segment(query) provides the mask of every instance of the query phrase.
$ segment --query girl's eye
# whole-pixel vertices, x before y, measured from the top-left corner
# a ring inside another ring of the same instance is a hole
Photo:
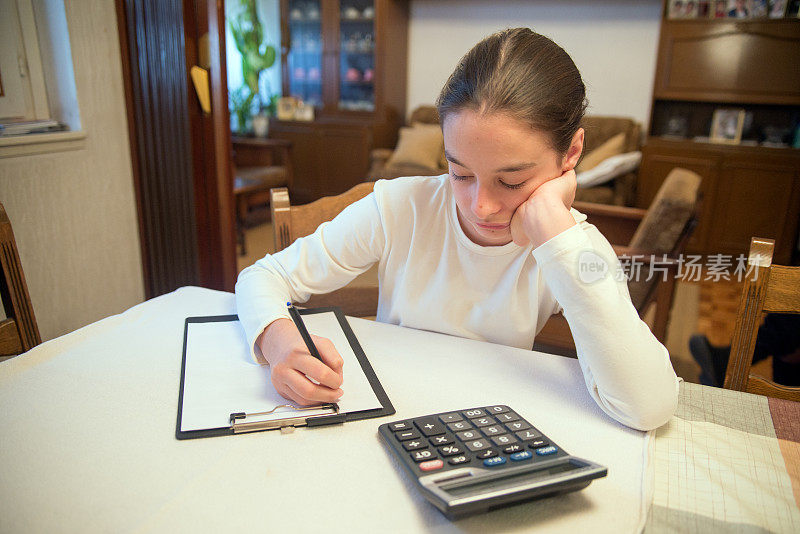
[[[463,175],[459,175],[452,171],[450,171],[450,173],[453,179],[458,180],[464,180],[468,178],[467,176]]]
[[[510,184],[506,183],[501,180],[500,179],[500,184],[506,188],[514,190],[519,189],[524,186],[525,182],[517,183],[519,184]]]

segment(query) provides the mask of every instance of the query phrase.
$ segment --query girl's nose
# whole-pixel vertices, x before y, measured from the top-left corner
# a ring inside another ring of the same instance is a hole
[[[479,218],[484,220],[499,211],[500,205],[488,189],[488,188],[480,184],[477,179],[473,196],[472,209],[474,214]]]

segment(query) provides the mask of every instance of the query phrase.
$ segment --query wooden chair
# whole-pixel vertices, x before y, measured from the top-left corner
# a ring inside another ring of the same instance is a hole
[[[0,294],[7,319],[0,321],[0,356],[13,356],[27,351],[41,343],[41,339],[32,306],[20,260],[15,239],[10,221],[0,202],[0,246],[2,250],[0,254],[0,264],[2,272],[0,279]]]
[[[677,167],[668,175],[648,210],[575,201],[574,208],[586,215],[588,222],[593,223],[609,241],[618,255],[630,258],[640,258],[646,263],[653,254],[664,272],[650,274],[648,268],[642,268],[640,273],[627,283],[632,302],[641,316],[646,314],[651,305],[656,304],[652,330],[658,341],[664,342],[674,293],[679,264],[677,259],[684,251],[687,243],[697,223],[700,206],[700,185],[702,178],[696,173]],[[566,319],[560,314],[551,318],[536,338],[535,348],[567,355],[575,355],[575,347]]]
[[[349,205],[371,193],[375,182],[364,182],[339,195],[326,197],[304,205],[291,205],[287,188],[274,188],[270,190],[270,203],[276,251],[286,248],[299,237],[313,233],[321,223],[331,220]],[[333,292],[322,295],[314,295],[304,306],[315,307],[338,305],[346,315],[361,317],[375,316],[377,312],[378,294],[378,287],[352,284]]]
[[[769,380],[750,374],[750,370],[758,331],[764,312],[787,313],[800,314],[800,267],[791,267],[772,264],[774,240],[753,237],[751,241],[748,259],[748,266],[735,324],[730,355],[723,388],[796,401],[800,401],[800,387],[790,387],[777,384]]]
[[[252,207],[267,204],[269,200],[269,189],[283,186],[290,187],[292,178],[292,167],[290,154],[291,142],[286,140],[261,138],[244,138],[236,137],[232,139],[233,154],[232,161],[233,165],[234,195],[236,210],[236,234],[241,256],[246,254],[246,245],[243,231],[250,226],[248,215]]]

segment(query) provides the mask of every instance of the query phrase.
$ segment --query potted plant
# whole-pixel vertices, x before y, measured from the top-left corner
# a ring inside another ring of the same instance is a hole
[[[275,64],[276,51],[273,46],[265,44],[263,28],[257,13],[255,0],[239,0],[239,10],[230,20],[230,29],[241,58],[244,83],[238,90],[231,92],[230,99],[231,112],[237,117],[237,132],[246,133],[250,130],[250,118],[256,135],[266,136],[270,111],[274,112],[274,95],[263,97],[259,91],[259,81],[261,73]],[[258,113],[253,117],[253,106],[257,106]]]

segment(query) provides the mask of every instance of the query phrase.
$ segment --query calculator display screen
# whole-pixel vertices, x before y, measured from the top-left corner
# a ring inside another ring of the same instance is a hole
[[[453,497],[461,497],[479,494],[490,491],[496,491],[515,487],[522,484],[526,484],[550,477],[558,474],[571,471],[585,467],[585,465],[575,464],[571,462],[566,462],[546,468],[518,473],[510,474],[501,478],[494,478],[487,480],[481,480],[458,482],[451,484],[441,486],[441,490],[446,492]]]

